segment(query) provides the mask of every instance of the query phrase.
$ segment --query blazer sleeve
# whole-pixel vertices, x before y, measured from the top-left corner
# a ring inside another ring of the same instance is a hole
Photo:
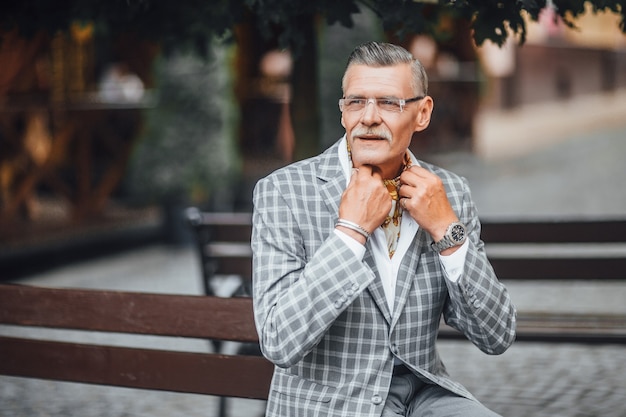
[[[498,279],[486,255],[483,242],[480,237],[481,228],[475,205],[471,198],[469,187],[463,178],[457,191],[453,188],[449,191],[453,205],[456,209],[460,219],[467,226],[469,245],[462,275],[456,283],[446,280],[448,288],[449,298],[444,308],[444,318],[447,324],[460,331],[481,350],[489,354],[499,354],[504,352],[513,342],[515,338],[516,318],[516,311],[506,288]]]
[[[371,282],[374,278],[374,274],[331,229],[323,232],[315,225],[315,216],[321,216],[319,206],[324,204],[318,200],[309,210],[302,206],[292,207],[274,183],[276,178],[269,177],[259,181],[255,187],[252,240],[253,260],[253,299],[255,320],[262,354],[279,367],[289,367],[298,362],[318,344],[338,317]]]

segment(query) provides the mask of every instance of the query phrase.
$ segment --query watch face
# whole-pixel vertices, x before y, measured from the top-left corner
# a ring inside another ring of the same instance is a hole
[[[465,236],[465,230],[463,226],[457,224],[453,226],[450,232],[451,238],[456,242],[461,242],[464,240]]]

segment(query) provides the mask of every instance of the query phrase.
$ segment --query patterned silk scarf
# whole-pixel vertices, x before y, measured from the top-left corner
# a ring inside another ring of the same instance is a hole
[[[383,182],[387,189],[392,199],[392,206],[388,215],[381,226],[385,232],[389,257],[391,259],[395,253],[400,236],[400,226],[403,210],[399,202],[400,174],[398,176],[392,179],[385,179]],[[407,151],[405,155],[401,173],[412,165],[409,152]],[[346,140],[348,154],[351,164],[352,162],[352,157],[349,143]]]
[[[385,232],[387,242],[387,246],[390,259],[392,258],[395,253],[400,236],[400,226],[403,210],[399,202],[400,174],[396,178],[382,180],[387,189],[392,199],[392,206],[390,212],[381,226]],[[411,160],[408,151],[405,155],[401,173],[403,172],[411,166]]]

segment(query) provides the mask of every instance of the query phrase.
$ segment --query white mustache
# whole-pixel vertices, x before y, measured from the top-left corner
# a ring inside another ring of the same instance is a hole
[[[374,129],[370,128],[366,128],[360,127],[362,128],[357,128],[351,132],[351,138],[354,139],[360,136],[375,136],[380,137],[387,140],[387,141],[391,142],[392,138],[391,132],[384,128]]]

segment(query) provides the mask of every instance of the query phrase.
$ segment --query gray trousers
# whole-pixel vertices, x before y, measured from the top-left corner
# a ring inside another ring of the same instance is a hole
[[[411,373],[393,377],[388,397],[383,410],[382,417],[497,417],[501,417],[478,402],[459,396],[436,385],[426,384],[413,374]]]

